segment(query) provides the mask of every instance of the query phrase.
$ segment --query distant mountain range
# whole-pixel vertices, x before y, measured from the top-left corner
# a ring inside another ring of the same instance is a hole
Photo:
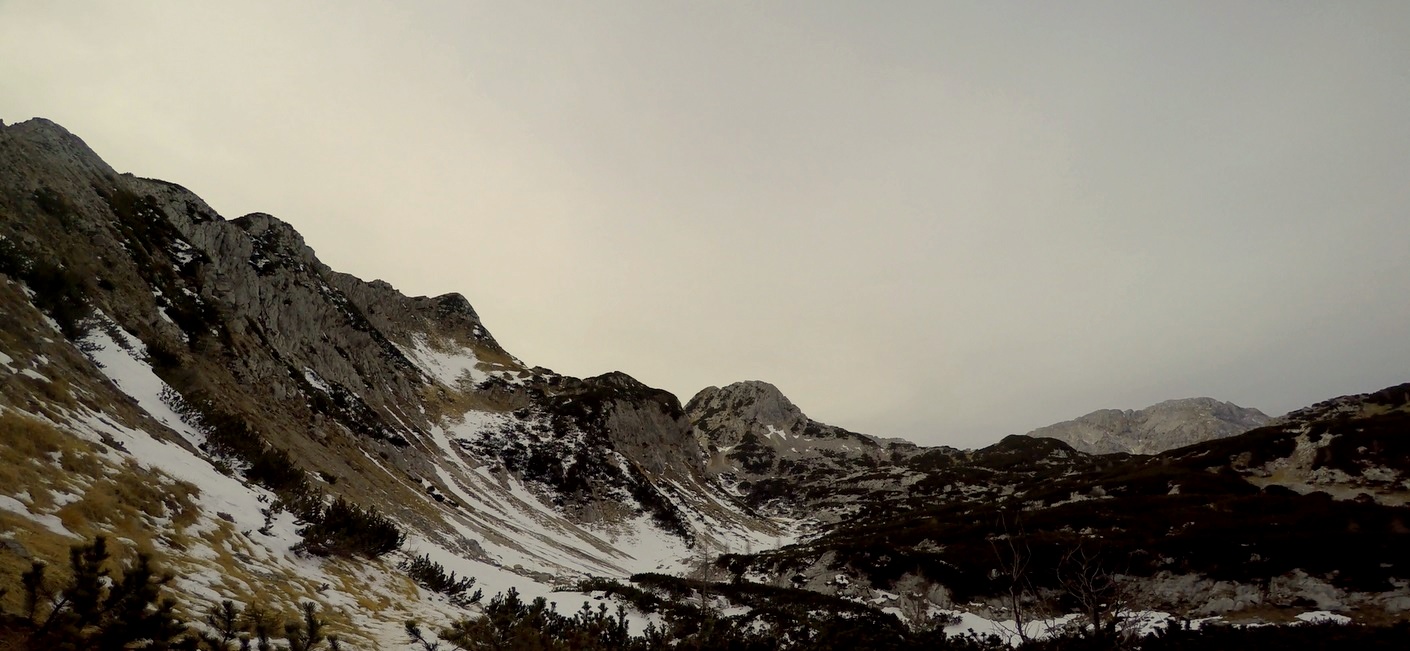
[[[0,613],[0,648],[54,632],[24,614],[35,560],[66,568],[71,547],[97,536],[146,555],[177,577],[159,587],[185,604],[177,613],[193,622],[222,601],[259,606],[282,622],[312,603],[346,648],[406,648],[410,618],[429,635],[550,635],[535,597],[575,610],[584,601],[622,605],[622,618],[584,616],[552,627],[584,627],[608,642],[540,648],[829,648],[933,648],[946,631],[1018,635],[1015,620],[1081,622],[1117,630],[1122,608],[1186,617],[1285,622],[1317,610],[1379,623],[1406,620],[1410,606],[1410,385],[1323,402],[1278,418],[1207,398],[1169,401],[1138,411],[1104,410],[971,451],[881,438],[813,421],[775,386],[758,380],[706,388],[686,402],[619,372],[579,379],[525,363],[499,346],[465,296],[417,297],[328,268],[291,225],[262,212],[227,220],[182,186],[115,172],[74,134],[41,119],[0,127]],[[111,620],[65,630],[77,637],[53,648],[94,648]],[[629,620],[635,632],[656,623],[654,642],[619,634]]]
[[[1027,436],[1058,439],[1083,452],[1098,454],[1116,453],[1153,454],[1210,440],[1229,437],[1269,424],[1273,419],[1257,409],[1243,407],[1211,398],[1189,398],[1161,402],[1144,409],[1134,410],[1102,409],[1077,418],[1033,430]]]

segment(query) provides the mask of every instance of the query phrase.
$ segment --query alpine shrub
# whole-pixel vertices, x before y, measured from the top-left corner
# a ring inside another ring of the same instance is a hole
[[[364,509],[338,496],[335,501],[308,519],[310,523],[300,531],[303,541],[297,546],[301,550],[317,556],[349,556],[358,555],[374,559],[398,549],[404,541],[405,535],[396,524],[373,508]]]

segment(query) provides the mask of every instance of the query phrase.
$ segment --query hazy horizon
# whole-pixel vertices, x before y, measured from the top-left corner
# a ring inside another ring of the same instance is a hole
[[[701,388],[754,378],[774,383],[813,419],[874,435],[971,448],[1103,408],[1138,409],[1168,399],[1209,396],[1278,415],[1320,400],[1410,380],[1410,52],[1410,5],[1390,2],[1133,5],[1094,3],[756,3],[348,3],[252,2],[220,7],[170,1],[128,5],[18,1],[0,4],[0,120],[48,117],[78,135],[117,170],[183,184],[228,218],[265,211],[294,225],[329,267],[417,294],[463,293],[506,349],[527,363],[582,377],[618,370],[687,399]]]

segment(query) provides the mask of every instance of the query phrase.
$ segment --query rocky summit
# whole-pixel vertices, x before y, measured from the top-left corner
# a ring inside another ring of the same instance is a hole
[[[1272,419],[1261,411],[1210,398],[1191,398],[1165,401],[1140,410],[1124,410],[1106,409],[1095,411],[1081,417],[1033,430],[1027,436],[1053,438],[1066,442],[1082,452],[1101,454],[1111,453],[1153,454],[1205,441],[1233,436],[1270,423]]]
[[[1355,627],[1298,629],[1300,640],[1390,640],[1410,614],[1410,385],[1332,399],[1278,418],[1210,399],[1175,400],[1137,411],[1103,411],[970,451],[875,437],[814,421],[772,384],[755,380],[704,389],[688,401],[617,372],[577,379],[522,361],[498,344],[466,296],[416,296],[330,269],[291,224],[263,212],[227,219],[182,186],[114,171],[76,135],[47,120],[0,125],[0,648],[557,649],[1008,649],[1015,645],[1079,642],[1090,648],[1232,648],[1274,639],[1282,628],[1239,629],[1215,623],[1356,622]]]

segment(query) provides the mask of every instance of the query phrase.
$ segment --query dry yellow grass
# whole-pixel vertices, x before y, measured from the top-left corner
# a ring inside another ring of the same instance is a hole
[[[23,596],[18,579],[34,559],[47,563],[50,582],[56,586],[69,579],[69,549],[100,534],[109,537],[114,569],[140,553],[150,554],[159,570],[178,575],[178,612],[191,621],[203,617],[212,593],[195,585],[206,584],[217,595],[247,604],[257,603],[277,613],[276,622],[295,618],[300,603],[314,601],[331,629],[359,648],[371,648],[374,642],[353,624],[369,617],[398,622],[406,601],[419,598],[414,584],[380,561],[370,573],[366,561],[325,560],[326,579],[315,579],[281,564],[258,562],[268,551],[242,534],[235,525],[199,511],[196,488],[127,460],[107,446],[64,431],[62,424],[83,404],[101,400],[100,410],[122,423],[140,422],[129,402],[79,373],[83,358],[45,353],[54,363],[43,370],[54,382],[0,373],[0,494],[20,501],[35,516],[56,518],[72,535],[64,535],[23,514],[0,510],[0,608],[15,613]],[[359,455],[341,455],[329,445],[354,445],[300,428],[278,427],[287,416],[252,405],[240,405],[240,412],[267,415],[271,439],[298,450],[300,458],[328,464],[340,478],[338,490],[386,497],[386,501],[420,513],[426,500],[418,485],[393,462],[386,463],[390,475]],[[446,401],[483,409],[495,404],[479,394],[457,392]],[[338,591],[354,598],[346,607],[329,607],[325,592]],[[23,341],[14,348],[36,350]],[[435,509],[426,508],[425,517],[435,516]],[[369,576],[379,588],[368,590]]]
[[[59,431],[47,423],[12,412],[0,413],[0,445],[0,452],[6,460],[32,458],[61,451],[71,446],[69,440],[74,438]]]
[[[195,488],[130,463],[116,465],[96,457],[101,475],[76,494],[78,498],[53,512],[65,527],[80,537],[65,536],[21,515],[0,510],[0,538],[15,544],[0,548],[0,589],[6,589],[0,608],[16,613],[21,607],[22,589],[18,579],[34,559],[46,562],[51,584],[58,585],[69,579],[68,550],[100,534],[110,536],[113,569],[131,561],[139,552],[151,556],[159,570],[186,577],[201,575],[218,577],[214,586],[222,597],[248,604],[256,602],[274,613],[278,622],[297,619],[299,605],[309,600],[319,604],[320,615],[328,622],[328,629],[351,641],[370,643],[353,625],[354,613],[327,606],[319,593],[326,588],[317,581],[283,568],[273,572],[247,561],[256,551],[231,523],[220,521],[200,538],[185,532],[202,518],[195,501]],[[41,451],[39,466],[47,466],[48,473],[25,470],[31,495],[38,493],[34,479],[57,471],[59,463],[51,458],[67,451],[82,453],[63,446],[87,443],[72,437],[55,439],[41,423],[38,436],[23,446],[7,446],[6,451]],[[199,599],[186,598],[179,601],[178,612],[191,622],[202,618],[208,605]],[[374,613],[392,606],[387,598],[359,598],[359,604]],[[345,574],[335,587],[354,595],[360,592],[357,579]],[[203,546],[215,553],[171,555],[164,550],[189,550]]]
[[[12,412],[0,413],[0,493],[26,501],[32,511],[47,512],[55,506],[55,493],[76,493],[82,490],[86,478],[96,476],[101,472],[102,462],[99,450],[94,444],[60,432],[50,424]]]
[[[472,410],[496,412],[509,412],[529,404],[528,399],[516,393],[490,393],[472,390],[444,389],[434,386],[430,386],[422,390],[422,399],[430,416],[435,420],[448,419],[455,419]]]
[[[119,463],[111,460],[99,445],[59,430],[52,424],[12,412],[0,413],[0,492],[25,504],[32,515],[53,516],[74,536],[64,535],[20,514],[0,512],[0,536],[18,545],[0,554],[0,588],[8,588],[8,599],[17,599],[19,574],[26,570],[33,559],[47,563],[50,576],[57,582],[67,579],[69,548],[101,534],[123,542],[112,547],[115,563],[129,562],[138,553],[146,553],[161,563],[164,557],[152,531],[161,531],[166,546],[180,546],[182,530],[197,522],[196,487],[140,467],[133,462]]]
[[[17,612],[21,606],[23,593],[20,583],[20,575],[29,569],[32,560],[41,560],[50,566],[50,575],[60,579],[67,579],[67,558],[70,547],[80,541],[74,538],[58,534],[21,516],[0,510],[0,537],[8,541],[5,547],[0,547],[0,588],[5,590],[4,598],[0,600],[0,608],[7,612]]]

